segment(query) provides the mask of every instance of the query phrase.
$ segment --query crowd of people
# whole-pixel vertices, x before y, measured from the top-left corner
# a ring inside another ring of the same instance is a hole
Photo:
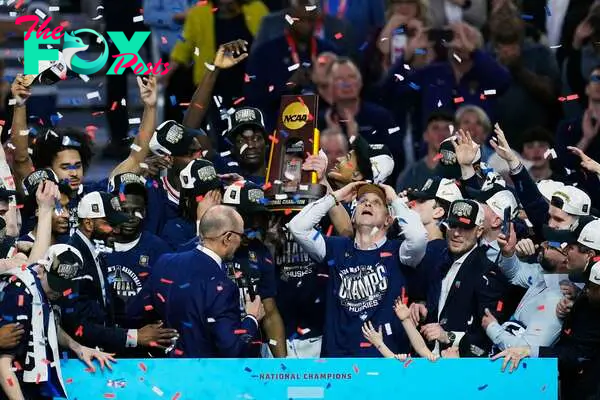
[[[527,357],[557,357],[561,399],[600,399],[600,303],[600,123],[600,5],[590,0],[544,2],[500,0],[292,0],[285,2],[218,0],[194,3],[144,0],[144,29],[151,29],[171,67],[168,75],[136,77],[144,112],[133,144],[126,137],[128,115],[119,84],[110,83],[106,112],[111,128],[110,154],[124,154],[105,180],[94,182],[84,179],[93,157],[93,139],[83,127],[66,127],[63,120],[42,122],[42,129],[30,130],[26,103],[32,94],[27,75],[13,78],[8,98],[11,121],[0,155],[0,398],[35,399],[67,396],[60,369],[60,353],[79,358],[91,369],[109,367],[115,358],[165,357],[196,358],[424,357],[428,359],[477,357],[503,360],[499,368],[513,370]],[[318,152],[303,155],[302,170],[313,172],[326,194],[300,209],[270,210],[269,152],[284,133],[277,130],[282,95],[318,95],[318,115],[311,116],[320,134]],[[129,12],[106,0],[105,14],[111,25],[133,32]],[[157,101],[165,95],[165,120],[157,120]]]

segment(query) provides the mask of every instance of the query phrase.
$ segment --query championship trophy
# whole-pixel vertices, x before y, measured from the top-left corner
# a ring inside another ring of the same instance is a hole
[[[39,61],[38,74],[36,75],[25,75],[25,86],[29,87],[37,84],[42,85],[52,85],[67,78],[67,66],[61,51],[59,51],[59,59],[54,61],[47,61],[45,60]]]
[[[319,132],[316,127],[318,97],[314,95],[305,95],[299,96],[290,95],[282,97],[276,132],[272,140],[267,171],[267,181],[271,185],[264,190],[269,202],[267,206],[271,211],[300,210],[306,205],[326,195],[326,187],[318,183],[316,172],[302,171],[302,164],[308,154],[317,155],[319,151]]]

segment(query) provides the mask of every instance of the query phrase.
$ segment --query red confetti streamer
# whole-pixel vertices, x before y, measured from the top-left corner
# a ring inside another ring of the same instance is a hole
[[[372,346],[372,344],[367,342],[361,342],[360,344],[360,348],[368,348]]]
[[[244,101],[245,99],[245,97],[241,97],[239,98],[234,101],[233,102],[234,105],[238,105]]]
[[[173,284],[173,282],[174,281],[170,280],[164,278],[161,278],[160,281],[162,283],[169,284]]]
[[[81,337],[83,334],[83,327],[81,324],[77,329],[75,333],[75,336],[77,336]]]
[[[161,295],[163,294],[158,293],[156,294],[159,299],[164,303],[166,302],[165,298]]]
[[[343,34],[339,32],[334,35],[334,36],[336,40],[338,40],[342,38],[343,36]]]
[[[203,195],[200,195],[196,197],[196,202],[198,202],[198,203],[203,201],[204,197]]]
[[[24,295],[19,295],[18,298],[18,306],[21,307],[23,306],[24,302]]]
[[[411,358],[407,360],[404,364],[404,368],[407,368],[413,361],[413,359]]]
[[[391,257],[393,254],[390,252],[381,252],[380,255],[380,257],[384,258],[387,257]]]
[[[111,106],[110,110],[113,111],[118,107],[118,105],[117,101],[114,101]]]
[[[456,97],[458,98],[454,98],[454,103],[456,104],[461,103],[465,101],[463,97]]]
[[[564,329],[564,333],[567,335],[570,335],[572,330],[570,328],[568,329]]]
[[[497,312],[501,312],[503,308],[503,303],[500,299],[500,301],[498,301],[496,309]]]
[[[480,95],[480,100],[485,101],[486,99],[485,95],[483,94]]]
[[[406,291],[405,287],[402,287],[401,290],[401,300],[403,304],[407,305],[408,303],[408,297],[406,295]]]
[[[14,384],[13,380],[11,379],[13,378],[8,377],[6,380],[9,386],[12,387]]]
[[[90,373],[94,373],[95,371],[95,369],[93,368],[88,368],[84,369],[84,371]]]
[[[354,363],[353,368],[356,374],[360,373],[359,372],[359,367],[355,364]]]
[[[184,352],[183,351],[179,349],[175,349],[174,351],[175,355],[180,356],[184,354]]]
[[[151,305],[145,305],[144,307],[145,311],[149,311],[153,310],[153,306]]]
[[[270,182],[266,182],[262,187],[263,190],[266,191],[272,187],[272,184]]]
[[[104,393],[104,398],[114,398],[116,397],[114,393]]]
[[[435,155],[433,159],[435,160],[433,161],[437,161],[443,158],[443,155],[440,153],[439,153]]]
[[[143,372],[147,372],[147,368],[144,363],[140,362],[138,365],[138,366]]]
[[[15,360],[16,361],[13,361],[14,368],[18,371],[22,370],[22,368],[19,362]]]
[[[71,293],[72,295],[72,289],[70,288],[68,289],[64,291],[63,290],[63,295],[64,297],[68,297]]]
[[[292,212],[292,210],[290,209],[286,209],[285,208],[284,213],[286,216],[291,214]]]
[[[150,347],[157,347],[158,345],[159,344],[155,341],[152,341],[149,343]]]
[[[235,331],[234,329],[234,334],[239,335],[239,334],[243,334],[247,333],[247,330],[243,329],[236,329]]]
[[[279,141],[274,135],[269,135],[269,137],[268,137],[272,142],[276,144],[280,142]]]
[[[174,396],[173,396],[171,400],[178,400],[181,395],[181,393],[180,392],[176,392]]]
[[[65,379],[67,380],[65,381],[67,384],[71,384],[73,381],[73,379],[71,378],[67,378],[69,379]]]
[[[149,272],[142,272],[137,275],[140,277],[145,277],[149,275]]]
[[[39,385],[41,377],[41,375],[39,372],[36,376],[36,384],[38,384]]]
[[[541,305],[537,307],[537,310],[542,311],[546,308],[545,307],[544,305]]]
[[[331,236],[331,235],[333,231],[333,225],[330,225],[328,228],[327,233],[326,231],[326,235],[327,237]]]

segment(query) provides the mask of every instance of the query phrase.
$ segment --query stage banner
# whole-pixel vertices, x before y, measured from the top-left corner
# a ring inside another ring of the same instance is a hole
[[[360,399],[436,399],[451,400],[498,399],[557,400],[557,359],[528,359],[513,373],[501,373],[501,362],[484,359],[444,359],[433,363],[423,359],[400,361],[393,359],[132,359],[120,359],[111,371],[89,373],[78,359],[62,361],[63,374],[69,398],[81,400],[96,399],[150,399],[193,400],[202,399],[235,400],[320,399],[337,400]]]

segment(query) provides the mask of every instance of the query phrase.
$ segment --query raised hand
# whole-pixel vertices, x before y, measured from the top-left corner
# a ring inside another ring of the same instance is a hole
[[[471,166],[475,161],[479,147],[472,139],[471,134],[460,129],[457,133],[456,140],[451,141],[456,153],[457,161],[460,165],[467,166]]]
[[[384,342],[383,341],[382,328],[380,325],[376,331],[375,329],[370,321],[363,323],[362,330],[363,336],[372,344],[377,347],[381,346]]]
[[[539,245],[536,245],[531,239],[528,238],[518,241],[515,248],[516,249],[517,257],[521,258],[525,258],[531,256],[535,254]]]
[[[218,50],[213,63],[215,67],[222,69],[227,69],[236,65],[248,57],[247,41],[238,39],[221,45]]]
[[[504,234],[500,233],[497,238],[498,244],[502,253],[503,257],[512,257],[516,250],[517,240],[513,222],[510,225],[510,231],[508,237]]]
[[[426,319],[428,312],[428,311],[425,305],[418,303],[412,303],[409,308],[412,320],[416,327],[417,326],[421,323],[421,321]]]
[[[313,171],[317,173],[317,181],[322,182],[326,177],[326,173],[328,162],[327,156],[321,150],[318,155],[311,155],[307,157],[304,161],[302,165],[302,170],[309,171]]]
[[[60,198],[60,195],[58,187],[55,183],[47,180],[41,182],[38,186],[36,194],[36,200],[38,205],[40,209],[48,209],[53,210],[56,204],[56,200]]]
[[[411,313],[410,308],[405,305],[400,297],[396,299],[394,306],[394,310],[396,315],[400,320],[400,321],[404,321],[406,319],[411,317]]]
[[[11,86],[11,90],[12,96],[17,100],[17,105],[21,106],[24,105],[27,100],[31,95],[31,92],[28,87],[28,78],[22,74],[18,74],[13,82]]]
[[[157,102],[157,83],[156,76],[152,75],[147,75],[145,76],[137,76],[136,79],[138,86],[140,90],[140,97],[145,106],[150,107],[156,106]]]
[[[506,161],[511,169],[515,168],[519,165],[520,161],[511,149],[509,144],[506,138],[504,133],[497,123],[494,127],[494,131],[496,135],[497,142],[493,139],[489,142],[491,146],[499,156]]]
[[[580,165],[587,170],[596,174],[600,174],[600,163],[588,156],[580,149],[578,147],[568,146],[567,149],[579,157],[581,161]]]
[[[358,188],[367,182],[361,181],[353,182],[346,185],[336,191],[332,193],[336,200],[342,202],[350,202],[356,197]]]

